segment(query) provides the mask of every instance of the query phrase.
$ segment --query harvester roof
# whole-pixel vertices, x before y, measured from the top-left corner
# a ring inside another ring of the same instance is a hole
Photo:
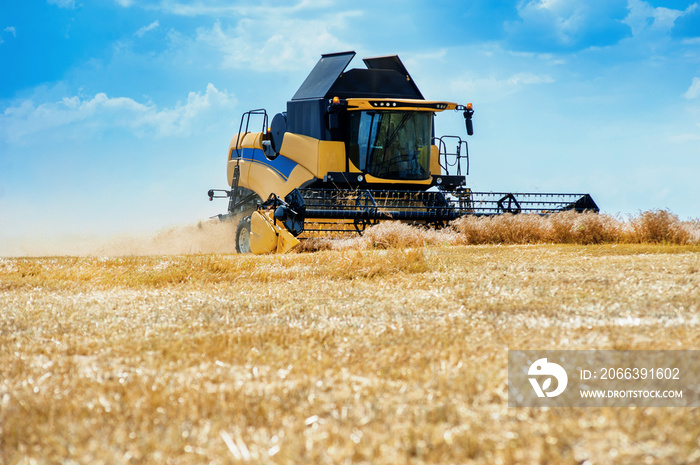
[[[343,52],[323,55],[291,100],[328,99],[336,96],[342,98],[369,98],[424,99],[422,94],[397,55],[369,58],[362,59],[368,69],[351,69],[346,72],[346,68],[355,55],[354,51]]]

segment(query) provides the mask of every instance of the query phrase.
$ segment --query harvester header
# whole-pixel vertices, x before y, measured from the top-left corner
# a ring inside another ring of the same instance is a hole
[[[217,216],[222,220],[238,222],[235,240],[238,252],[270,253],[287,251],[307,237],[323,235],[361,234],[365,228],[381,221],[393,220],[440,227],[461,216],[530,213],[545,214],[562,210],[599,211],[589,194],[493,193],[475,193],[465,186],[469,171],[468,143],[459,136],[435,136],[434,118],[437,114],[449,110],[462,112],[468,136],[473,134],[473,105],[443,101],[426,100],[397,55],[363,59],[366,69],[346,69],[356,52],[324,54],[281,113],[276,114],[270,122],[264,108],[243,113],[237,134],[232,137],[227,156],[227,174],[230,190],[209,190],[209,198],[229,198],[228,213]],[[251,132],[251,119],[262,124],[259,132]]]

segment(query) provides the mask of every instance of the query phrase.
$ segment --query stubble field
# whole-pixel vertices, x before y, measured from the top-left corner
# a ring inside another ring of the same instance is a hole
[[[507,354],[509,349],[700,349],[700,245],[609,243],[605,244],[465,245],[341,249],[279,256],[212,254],[106,257],[0,258],[0,463],[484,463],[700,463],[700,408],[508,408],[507,403]]]

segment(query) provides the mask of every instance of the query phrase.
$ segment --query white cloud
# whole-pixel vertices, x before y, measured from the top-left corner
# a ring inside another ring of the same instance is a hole
[[[700,141],[700,132],[698,133],[687,133],[676,135],[669,136],[668,141],[674,143],[685,143],[689,142]],[[700,128],[700,125],[697,126]]]
[[[163,0],[158,4],[151,7],[173,14],[183,16],[242,17],[240,16],[262,18],[269,16],[275,16],[279,18],[285,18],[297,13],[327,8],[337,3],[333,0],[302,0],[290,5],[286,2],[279,2],[278,6],[267,3],[252,4],[230,4],[233,2],[218,0],[201,0],[194,2],[180,2],[172,0]],[[131,4],[133,0],[116,0],[120,2],[127,2]]]
[[[535,17],[539,17],[538,22],[543,20],[546,16],[554,27],[557,38],[563,43],[571,42],[572,36],[584,21],[584,12],[581,8],[577,8],[574,4],[560,0],[536,0],[522,5],[519,9],[519,15],[525,19],[535,20]]]
[[[149,136],[163,137],[190,134],[195,126],[203,121],[208,121],[224,112],[228,113],[237,104],[234,96],[224,91],[220,91],[212,84],[208,84],[205,93],[190,92],[185,103],[178,102],[173,108],[158,109],[156,105],[148,103],[140,103],[130,98],[122,97],[109,98],[105,93],[99,93],[90,99],[82,99],[77,96],[63,98],[61,101],[36,105],[31,99],[23,101],[19,105],[7,108],[0,116],[0,126],[3,140],[18,142],[31,135],[44,134],[59,128],[63,131],[70,128],[78,128],[80,133],[85,134],[116,128],[125,129],[140,137]]]
[[[694,99],[700,97],[700,78],[696,77],[693,77],[691,84],[687,91],[683,95],[684,98],[689,99]]]
[[[275,13],[262,18],[246,18],[239,21],[235,27],[224,29],[218,20],[212,28],[198,29],[196,41],[208,50],[217,49],[224,56],[220,64],[222,68],[243,69],[262,71],[271,71],[306,69],[317,61],[321,54],[333,50],[343,50],[352,49],[351,45],[338,38],[338,31],[346,27],[348,17],[359,16],[359,12],[343,12],[316,19],[297,19],[289,21]]]
[[[356,36],[359,32],[353,26],[362,13],[334,0],[307,0],[287,2],[280,0],[264,0],[260,3],[232,2],[225,0],[198,0],[191,2],[168,0],[144,0],[125,2],[121,0],[113,0],[140,9],[161,11],[168,14],[192,17],[205,15],[209,18],[196,18],[195,23],[201,24],[192,34],[180,32],[174,28],[167,31],[168,57],[169,62],[185,63],[197,63],[200,69],[215,67],[221,70],[238,69],[257,72],[296,71],[309,70],[323,53],[355,49],[358,45]],[[137,31],[136,36],[145,35],[155,28],[153,23]],[[352,37],[351,41],[342,38]]]
[[[58,8],[75,9],[75,1],[73,0],[47,0],[47,3],[53,5],[60,7]]]
[[[15,27],[9,26],[11,27],[7,27],[2,31],[9,34],[16,38],[16,31]],[[3,44],[5,41],[3,37],[1,35],[0,37],[0,44]]]
[[[519,50],[532,50],[549,51],[585,49],[594,46],[603,46],[615,44],[627,34],[628,30],[619,20],[625,18],[627,4],[626,0],[590,0],[583,2],[576,0],[522,0],[517,6],[518,20],[505,22],[505,27],[512,47]]]
[[[209,2],[197,2],[192,4],[175,2],[166,0],[156,7],[168,13],[183,16],[214,16],[218,17],[225,16],[244,15],[244,8],[239,6],[233,5],[220,4]]]
[[[654,7],[648,3],[642,0],[629,0],[628,5],[629,15],[622,21],[630,27],[634,36],[654,34],[667,34],[673,27],[674,23],[677,18],[685,13],[680,10],[676,10],[663,7]],[[691,11],[694,5],[691,5],[687,11]]]
[[[321,54],[331,51],[354,49],[358,44],[355,38],[348,42],[340,38],[358,34],[351,26],[352,19],[361,16],[361,12],[353,10],[335,0],[307,0],[288,2],[280,0],[266,0],[259,3],[233,2],[222,0],[199,0],[191,2],[171,0],[144,0],[133,3],[141,8],[162,11],[168,14],[192,17],[201,16],[212,17],[213,21],[198,21],[205,26],[197,28],[194,35],[189,37],[174,30],[168,32],[171,52],[179,54],[181,62],[196,62],[207,56],[207,66],[214,65],[221,69],[244,69],[250,71],[283,71],[308,69],[317,61]],[[331,7],[338,3],[338,8]]]
[[[160,26],[158,20],[156,20],[151,23],[150,24],[139,29],[134,35],[138,37],[142,37],[148,32],[158,28]]]
[[[555,82],[555,79],[548,75],[544,74],[537,74],[529,72],[521,72],[512,75],[506,78],[479,78],[471,80],[464,80],[454,81],[451,86],[453,91],[457,94],[461,93],[469,95],[478,95],[485,99],[489,96],[501,98],[500,97],[511,95],[522,90],[525,86],[543,84],[550,84]]]
[[[700,44],[700,37],[696,37],[692,38],[686,38],[681,40],[681,43],[684,45],[696,45]]]
[[[547,75],[539,75],[532,73],[526,72],[518,73],[510,77],[507,81],[507,83],[516,86],[538,84],[549,84],[554,82],[554,80],[551,76]]]

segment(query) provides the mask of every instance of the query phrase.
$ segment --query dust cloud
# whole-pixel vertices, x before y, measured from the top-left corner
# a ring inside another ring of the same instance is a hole
[[[165,255],[224,253],[235,253],[234,235],[237,222],[231,221],[222,222],[217,219],[195,224],[172,227],[150,234],[121,234],[108,237],[88,237],[78,234],[69,237],[47,238],[23,238],[0,243],[0,257],[86,256],[120,256]]]

